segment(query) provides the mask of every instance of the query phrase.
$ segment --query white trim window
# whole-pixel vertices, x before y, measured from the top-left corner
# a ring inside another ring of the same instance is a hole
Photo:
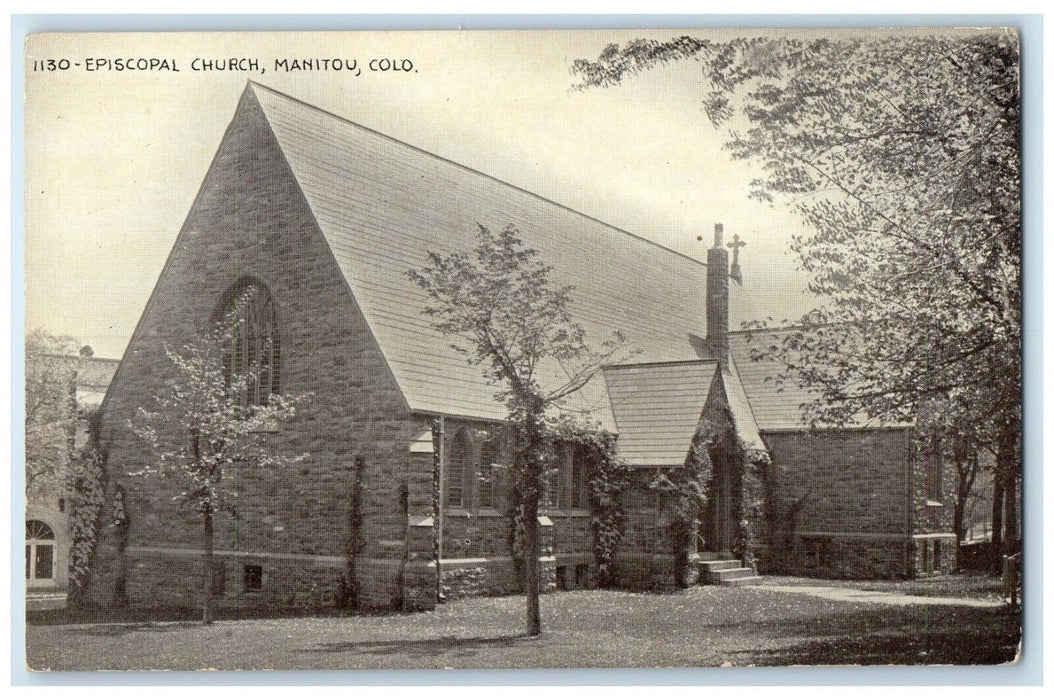
[[[26,577],[27,585],[49,585],[55,583],[56,563],[56,539],[53,529],[46,523],[40,520],[26,520]]]

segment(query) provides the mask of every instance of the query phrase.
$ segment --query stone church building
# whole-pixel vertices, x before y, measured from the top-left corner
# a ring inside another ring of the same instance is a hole
[[[596,343],[619,330],[636,351],[625,363],[608,366],[574,397],[569,409],[618,434],[619,453],[634,469],[633,485],[621,495],[627,523],[616,557],[619,585],[641,589],[669,584],[673,560],[663,497],[649,486],[658,471],[682,469],[703,422],[722,425],[738,449],[715,453],[710,501],[692,558],[712,583],[774,572],[837,577],[912,577],[954,566],[955,546],[940,468],[916,457],[911,426],[875,426],[811,433],[799,414],[805,392],[776,390],[772,364],[752,362],[747,335],[728,331],[729,251],[719,232],[704,264],[501,181],[408,145],[252,82],[245,90],[100,408],[100,442],[106,453],[110,495],[120,486],[127,520],[120,543],[113,526],[102,528],[90,589],[100,603],[126,599],[137,606],[198,605],[201,586],[201,516],[173,505],[169,482],[134,475],[151,457],[126,427],[138,408],[151,405],[173,373],[164,348],[180,348],[240,298],[253,300],[251,336],[262,339],[268,371],[253,391],[260,400],[273,392],[312,395],[271,438],[283,451],[310,456],[284,471],[247,466],[237,472],[239,517],[217,516],[213,589],[221,607],[237,610],[319,610],[338,605],[353,591],[359,607],[388,609],[432,607],[439,596],[513,593],[520,587],[510,550],[505,495],[507,476],[489,466],[508,462],[503,405],[494,398],[495,389],[428,322],[423,294],[405,273],[426,264],[426,252],[469,252],[478,222],[494,228],[513,223],[553,271],[554,283],[573,285],[573,315]],[[566,449],[542,518],[543,570],[551,587],[591,587],[596,575],[588,486],[590,465]],[[761,499],[744,499],[747,469],[759,473]],[[560,366],[542,367],[543,380],[559,381]],[[436,509],[432,481],[439,470],[442,496]],[[747,526],[754,535],[748,553],[741,534]]]

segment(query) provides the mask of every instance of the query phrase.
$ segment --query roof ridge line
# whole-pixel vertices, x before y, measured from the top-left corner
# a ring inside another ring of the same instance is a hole
[[[727,331],[730,335],[735,334],[740,335],[754,333],[760,333],[781,331],[802,330],[807,330],[817,328],[825,328],[848,324],[836,322],[827,322],[825,323],[813,324],[793,323],[790,325],[784,325],[773,327],[742,329],[738,329]]]
[[[604,365],[604,368],[637,367],[648,366],[677,365],[702,364],[718,364],[716,359],[699,358],[697,359],[660,361],[652,362],[641,362],[621,363]]]
[[[597,218],[545,197],[519,186],[434,153],[353,121],[347,118],[251,79],[247,79],[247,83],[355,127],[371,133],[393,142],[509,187],[600,224],[613,230],[656,247],[667,252],[681,257],[705,268],[705,262],[641,236],[625,230]]]

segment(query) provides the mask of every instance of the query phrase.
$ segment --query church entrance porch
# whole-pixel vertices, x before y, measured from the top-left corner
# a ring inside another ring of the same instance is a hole
[[[734,486],[735,476],[729,468],[726,460],[715,461],[709,501],[707,528],[704,534],[704,541],[708,552],[730,552],[735,548],[736,526],[736,514],[739,505]]]
[[[709,489],[708,506],[704,515],[701,533],[705,550],[714,553],[737,551],[738,522],[742,511],[742,477],[735,458],[735,452],[729,448],[729,438],[723,437],[710,449],[710,458],[712,466],[712,476]]]
[[[739,524],[743,511],[743,482],[741,465],[744,457],[739,450],[734,449],[735,443],[734,437],[726,434],[711,448],[709,454],[712,466],[708,503],[700,529],[704,551],[696,555],[700,584],[727,585],[748,585],[761,580],[752,567],[746,566],[740,557]]]

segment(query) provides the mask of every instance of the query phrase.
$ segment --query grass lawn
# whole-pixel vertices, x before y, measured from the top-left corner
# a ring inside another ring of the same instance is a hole
[[[1020,635],[1020,619],[999,608],[965,608],[950,606],[900,606],[826,600],[803,594],[708,586],[661,595],[606,591],[583,591],[548,594],[542,598],[543,636],[523,638],[523,597],[473,599],[449,602],[433,612],[383,616],[293,618],[219,621],[208,627],[188,622],[150,622],[115,624],[29,624],[26,631],[29,667],[56,670],[121,669],[370,669],[459,668],[674,667],[811,664],[993,664],[1012,661]]]

